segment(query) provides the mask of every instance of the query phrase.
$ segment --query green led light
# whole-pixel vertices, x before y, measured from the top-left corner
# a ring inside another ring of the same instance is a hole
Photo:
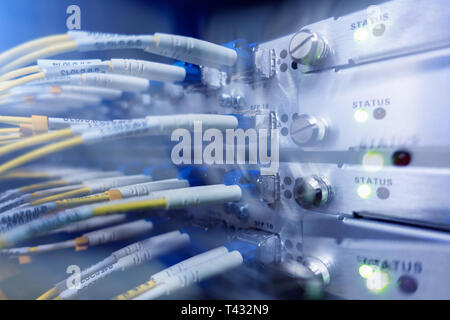
[[[369,115],[367,111],[363,109],[359,109],[355,111],[354,116],[355,121],[362,123],[367,121],[369,117]]]
[[[374,271],[372,267],[366,264],[364,264],[359,267],[359,273],[361,276],[361,277],[366,279],[370,277],[373,273]]]
[[[357,192],[358,196],[363,199],[367,199],[371,194],[372,190],[371,186],[370,186],[366,184],[363,184],[358,187]]]
[[[375,151],[369,151],[363,156],[362,163],[364,168],[368,171],[375,172],[381,170],[384,164],[385,159],[383,154],[379,152]]]
[[[368,36],[368,32],[367,28],[359,28],[355,30],[353,36],[355,41],[360,42],[364,41],[366,40]]]
[[[374,293],[380,293],[384,291],[387,287],[388,286],[390,281],[389,274],[386,272],[379,270],[377,270],[373,272],[373,273],[366,281],[366,287],[371,291]]]

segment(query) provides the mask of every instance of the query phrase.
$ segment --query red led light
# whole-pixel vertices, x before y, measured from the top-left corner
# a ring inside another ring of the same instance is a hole
[[[406,166],[410,164],[412,158],[410,153],[408,151],[400,150],[401,151],[396,151],[392,156],[392,161],[394,165],[399,166]]]

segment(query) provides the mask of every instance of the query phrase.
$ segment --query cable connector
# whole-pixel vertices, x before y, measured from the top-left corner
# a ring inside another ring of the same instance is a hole
[[[257,181],[260,174],[259,170],[233,170],[228,172],[224,176],[223,183],[226,185],[238,185],[243,190],[252,194],[257,194],[258,192],[257,185]]]
[[[243,263],[243,256],[237,251],[233,251],[217,257],[213,260],[198,264],[186,270],[181,272],[174,276],[165,280],[161,285],[157,285],[154,289],[150,290],[135,298],[137,300],[143,300],[156,299],[196,283],[229,271],[239,266]]]
[[[199,66],[194,64],[188,63],[182,61],[178,61],[174,63],[174,66],[176,66],[184,68],[186,72],[184,80],[177,83],[184,85],[184,84],[188,84],[201,83],[202,77],[201,70]]]
[[[230,42],[223,44],[223,46],[232,49],[236,52],[237,56],[237,61],[232,67],[232,73],[245,73],[251,71],[254,67],[254,50],[258,43],[250,43],[245,39],[237,39]]]
[[[230,250],[238,250],[243,256],[245,261],[249,262],[253,260],[264,265],[281,262],[281,242],[279,237],[277,234],[256,230],[245,230],[232,235],[232,241],[227,246]]]
[[[202,65],[210,67],[231,66],[235,65],[238,56],[235,50],[202,40],[184,36],[159,33],[155,33],[153,38],[154,42],[147,46],[144,50],[148,52],[153,53],[199,65]]]

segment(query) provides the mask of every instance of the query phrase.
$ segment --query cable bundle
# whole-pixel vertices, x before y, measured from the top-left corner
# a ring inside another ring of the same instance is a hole
[[[0,194],[0,249],[0,254],[7,257],[43,254],[47,252],[69,248],[82,249],[144,234],[155,227],[148,219],[126,222],[126,213],[177,210],[206,205],[214,205],[241,200],[242,192],[239,186],[211,185],[191,187],[188,180],[170,179],[154,181],[151,176],[142,174],[125,175],[121,172],[59,166],[28,166],[24,169],[17,168],[43,157],[81,145],[105,144],[112,140],[148,136],[167,136],[177,129],[193,130],[200,121],[204,129],[211,128],[221,130],[238,128],[238,117],[230,115],[190,114],[150,115],[146,112],[135,118],[127,119],[103,120],[74,118],[69,114],[50,116],[52,112],[63,113],[86,109],[99,110],[105,107],[109,109],[126,104],[144,104],[156,83],[163,83],[164,89],[179,86],[202,86],[202,67],[224,69],[234,66],[238,58],[236,50],[193,38],[157,33],[150,35],[126,35],[71,31],[66,34],[50,36],[28,42],[0,54],[0,108],[6,112],[0,116],[0,123],[4,125],[0,130],[0,180],[23,179],[46,179],[9,189]],[[190,236],[177,230],[139,241],[114,252],[110,256],[82,272],[80,288],[70,288],[62,281],[38,299],[71,299],[98,281],[117,271],[124,271],[190,244]],[[183,61],[172,65],[133,59],[47,60],[53,56],[76,51],[81,52],[110,50],[137,49]],[[12,247],[22,242],[49,234],[82,232],[81,236],[60,242],[20,247]],[[238,263],[237,254],[217,249],[223,259],[222,270],[227,270]],[[209,271],[200,267],[200,257],[192,258],[204,278],[220,272],[219,268]],[[19,116],[32,109],[33,116]],[[175,282],[170,282],[172,290],[176,290]],[[186,285],[196,281],[191,276]],[[193,266],[182,271],[188,274]],[[190,265],[187,261],[179,266]]]

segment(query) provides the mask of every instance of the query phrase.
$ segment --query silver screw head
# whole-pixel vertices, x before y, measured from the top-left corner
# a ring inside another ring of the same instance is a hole
[[[326,58],[328,54],[328,46],[325,40],[320,36],[316,33],[312,32],[309,30],[299,30],[292,38],[289,45],[289,52],[293,60],[297,61],[302,64],[310,66],[318,64]]]
[[[291,126],[290,133],[291,138],[297,145],[302,146],[308,146],[316,144],[323,140],[325,136],[326,131],[326,127],[324,123],[314,117],[304,114],[293,119]]]
[[[309,208],[320,207],[328,203],[330,199],[331,195],[331,190],[328,182],[325,178],[314,175],[308,177],[296,179],[294,187],[294,198],[298,204],[304,208]]]

